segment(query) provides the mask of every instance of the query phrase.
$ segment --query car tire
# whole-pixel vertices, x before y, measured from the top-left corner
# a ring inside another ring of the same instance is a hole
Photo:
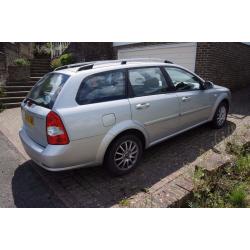
[[[141,158],[143,150],[142,142],[138,136],[132,134],[128,134],[117,138],[112,143],[108,149],[106,155],[105,154],[104,164],[105,166],[111,174],[115,176],[119,176],[124,175],[132,171],[138,164]]]
[[[217,108],[212,121],[212,127],[216,129],[220,129],[221,128],[225,125],[227,118],[228,110],[228,106],[226,102],[221,102],[219,106]]]

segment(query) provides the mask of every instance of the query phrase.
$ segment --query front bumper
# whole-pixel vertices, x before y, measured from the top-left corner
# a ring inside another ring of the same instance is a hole
[[[28,154],[33,161],[43,168],[50,171],[60,171],[96,165],[95,161],[95,154],[88,153],[90,154],[82,153],[85,151],[83,147],[82,142],[78,141],[72,142],[66,145],[47,145],[46,147],[42,147],[31,139],[27,134],[24,129],[19,130],[19,135],[26,153]]]

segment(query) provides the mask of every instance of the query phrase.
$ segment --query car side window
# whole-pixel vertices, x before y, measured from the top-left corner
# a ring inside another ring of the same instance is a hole
[[[102,73],[89,77],[85,80],[82,83],[78,92],[77,98],[77,102],[80,104],[87,104],[101,102],[116,100],[125,98],[125,76],[124,72],[120,71],[114,71],[112,72],[108,72]]]
[[[136,97],[141,96],[160,94],[165,93],[168,87],[168,86],[164,77],[159,67],[153,67],[151,68],[142,68],[132,69],[128,70],[129,79],[132,87],[133,92]]]
[[[176,89],[177,90],[181,91],[185,91],[200,90],[201,88],[201,82],[197,77],[190,73],[182,69],[173,67],[165,67],[166,70],[174,85]]]

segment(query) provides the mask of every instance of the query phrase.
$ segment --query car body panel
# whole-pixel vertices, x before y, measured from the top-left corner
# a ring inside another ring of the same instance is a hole
[[[149,135],[150,143],[161,138],[166,136],[179,130],[178,126],[180,117],[179,118],[180,113],[180,109],[178,99],[176,93],[165,93],[165,94],[145,96],[141,97],[130,98],[129,101],[131,105],[132,120],[134,120],[142,124],[145,129]],[[138,109],[138,105],[144,105],[146,106]]]

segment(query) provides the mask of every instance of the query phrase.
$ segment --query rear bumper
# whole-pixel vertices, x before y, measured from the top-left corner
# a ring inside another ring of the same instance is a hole
[[[31,139],[27,134],[24,129],[19,130],[19,135],[26,153],[28,154],[33,161],[43,168],[50,171],[60,171],[73,169],[83,167],[87,167],[97,165],[95,161],[95,152],[94,148],[91,148],[92,152],[87,152],[83,147],[84,142],[80,141],[70,142],[70,144],[64,145],[47,145],[46,147],[42,147]],[[89,144],[86,144],[88,147],[89,149]]]

